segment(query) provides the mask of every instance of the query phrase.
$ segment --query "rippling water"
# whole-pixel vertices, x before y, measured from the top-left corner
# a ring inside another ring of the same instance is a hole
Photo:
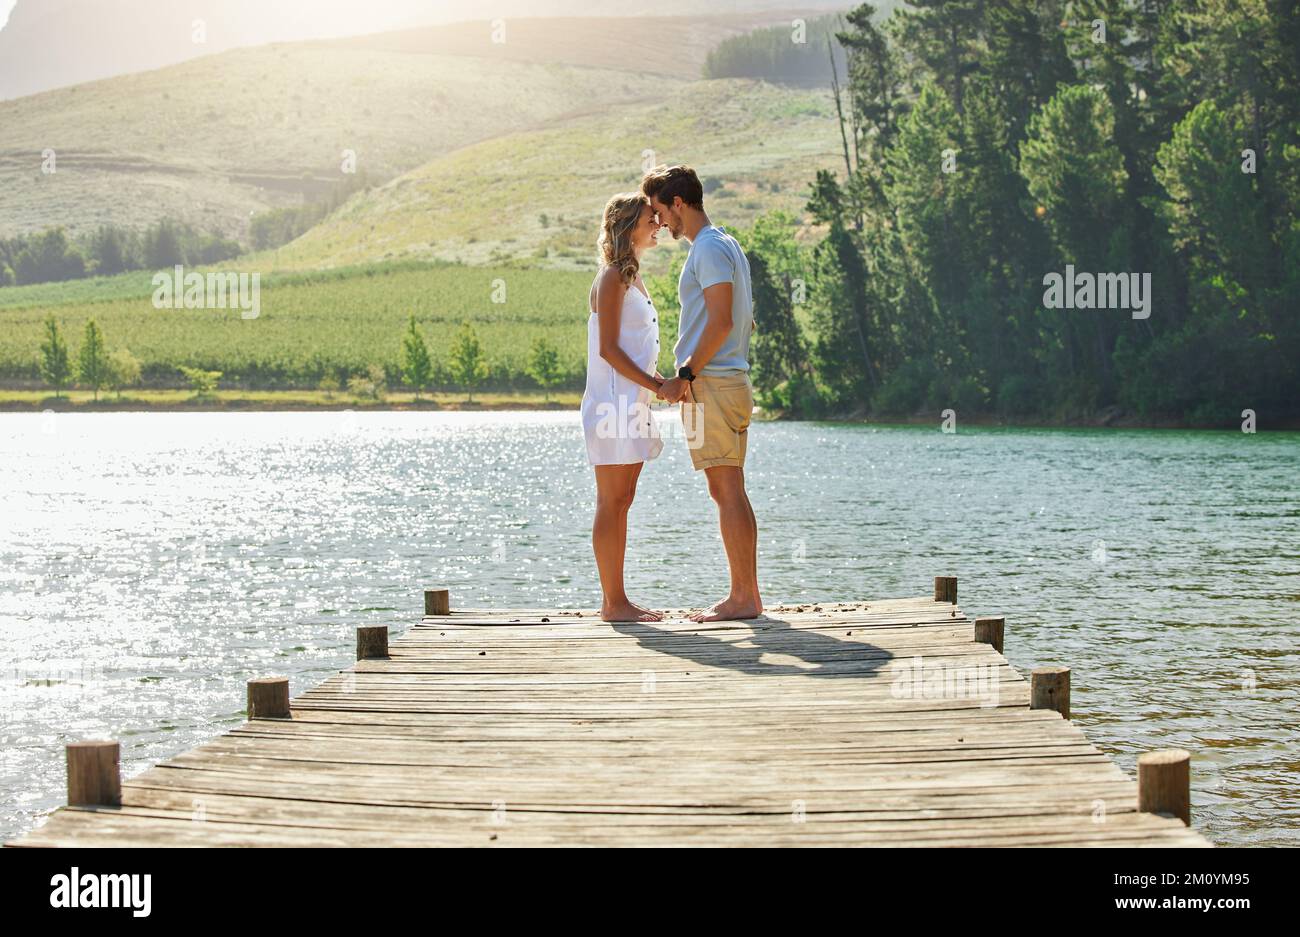
[[[592,486],[575,413],[255,414],[0,415],[0,705],[3,709],[0,838],[28,828],[64,799],[63,744],[84,737],[119,737],[128,776],[240,723],[246,679],[271,672],[288,673],[294,695],[351,663],[357,624],[409,625],[421,612],[421,588],[445,583],[459,606],[595,606],[599,596],[588,540]],[[939,429],[784,423],[754,427],[747,473],[761,532],[760,571],[767,601],[926,595],[935,574],[954,572],[966,613],[1007,615],[1007,656],[1018,669],[1059,662],[1073,667],[1074,719],[1131,773],[1140,752],[1173,745],[1193,750],[1194,823],[1218,844],[1300,844],[1297,648],[1300,631],[1300,435],[1195,432]],[[645,471],[631,521],[628,578],[632,598],[660,606],[705,605],[724,592],[725,562],[705,488],[677,439]]]

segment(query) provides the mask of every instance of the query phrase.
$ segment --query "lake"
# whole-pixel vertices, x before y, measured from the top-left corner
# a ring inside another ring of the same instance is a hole
[[[386,623],[399,633],[422,614],[422,588],[446,585],[459,606],[596,606],[600,598],[588,540],[593,489],[576,413],[136,413],[0,415],[0,583],[1,839],[28,828],[65,798],[63,745],[77,738],[118,737],[128,777],[241,723],[247,678],[287,673],[295,695],[353,662],[355,626]],[[967,428],[948,435],[933,428],[769,422],[753,427],[747,476],[760,528],[760,575],[766,602],[923,596],[937,574],[957,574],[963,611],[1007,616],[1006,656],[1022,673],[1046,663],[1072,666],[1074,720],[1131,774],[1139,752],[1173,746],[1193,751],[1193,823],[1222,845],[1300,845],[1300,681],[1300,434]],[[646,467],[631,518],[627,576],[632,599],[657,606],[706,605],[725,593],[726,567],[711,503],[680,439],[671,439],[663,457]]]

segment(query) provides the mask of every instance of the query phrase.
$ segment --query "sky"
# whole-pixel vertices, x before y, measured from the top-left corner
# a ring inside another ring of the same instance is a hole
[[[7,23],[11,11],[17,0],[0,0],[0,29]]]

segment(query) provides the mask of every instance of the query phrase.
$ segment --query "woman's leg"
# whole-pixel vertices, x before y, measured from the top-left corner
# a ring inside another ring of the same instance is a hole
[[[644,462],[624,465],[596,465],[597,500],[593,529],[593,546],[603,593],[601,616],[606,621],[660,621],[662,616],[631,603],[626,594],[624,584],[624,564],[627,536],[627,516],[634,499],[636,484]]]

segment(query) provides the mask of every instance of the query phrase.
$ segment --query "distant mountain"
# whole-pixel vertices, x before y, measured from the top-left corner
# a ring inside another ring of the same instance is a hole
[[[234,48],[273,42],[342,37],[466,20],[486,21],[498,17],[590,16],[593,7],[587,0],[365,0],[80,0],[17,0],[7,26],[0,30],[0,101],[89,81],[153,69]],[[788,0],[745,0],[723,4],[702,0],[663,0],[638,9],[619,9],[613,15],[680,15],[779,9],[792,5]],[[798,7],[838,8],[846,5],[825,0],[804,0]]]

